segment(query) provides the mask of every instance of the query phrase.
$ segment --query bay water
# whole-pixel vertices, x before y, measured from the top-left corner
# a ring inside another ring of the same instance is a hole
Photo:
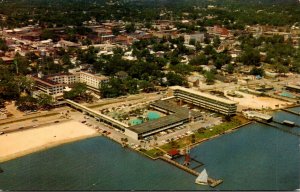
[[[210,187],[193,184],[196,177],[160,160],[154,161],[128,149],[124,149],[118,144],[104,137],[98,137],[84,140],[60,146],[2,163],[0,165],[4,172],[0,174],[0,189],[5,190],[210,190]],[[221,190],[294,190],[300,188],[300,153],[299,149],[300,137],[259,123],[253,123],[231,133],[203,143],[191,150],[191,156],[205,164],[197,169],[200,173],[205,167],[210,177],[225,180],[222,184],[214,189]],[[279,111],[273,115],[275,120],[290,120],[300,124],[300,117],[286,112]]]

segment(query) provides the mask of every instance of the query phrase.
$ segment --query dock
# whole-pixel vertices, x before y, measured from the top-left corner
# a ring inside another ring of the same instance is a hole
[[[170,164],[171,164],[195,176],[198,176],[200,173],[192,169],[181,164],[177,162],[172,160],[165,157],[161,157],[159,158],[165,161]],[[209,186],[214,188],[215,187],[222,183],[224,181],[222,180],[217,180],[212,178],[208,178],[208,182]]]
[[[287,129],[280,127],[277,126],[269,123],[267,123],[263,121],[258,121],[257,119],[257,122],[267,125],[270,127],[276,128],[276,129],[289,133],[297,136],[300,137],[300,134],[298,133],[292,132],[289,127],[289,129]],[[279,122],[274,122],[277,123]],[[280,122],[279,124],[281,124]]]
[[[300,112],[297,112],[286,109],[282,109],[282,111],[283,111],[296,115],[300,116]]]

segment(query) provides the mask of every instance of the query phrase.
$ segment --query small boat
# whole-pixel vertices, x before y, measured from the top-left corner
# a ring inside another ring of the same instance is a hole
[[[204,169],[199,175],[196,179],[195,182],[197,184],[204,185],[208,185],[208,175],[206,171],[206,169]]]

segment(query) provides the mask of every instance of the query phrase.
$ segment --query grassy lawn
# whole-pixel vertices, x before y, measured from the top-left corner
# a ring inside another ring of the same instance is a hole
[[[248,122],[248,120],[242,117],[236,116],[229,121],[230,122],[225,122],[219,125],[217,125],[208,129],[204,129],[204,128],[195,133],[193,137],[193,135],[182,138],[175,141],[171,141],[171,142],[161,146],[159,147],[167,151],[171,150],[176,148],[176,149],[184,147],[187,145],[201,141],[201,140],[209,138],[219,134],[223,133],[228,130],[236,127],[240,125]],[[194,142],[191,141],[195,140],[194,141]],[[193,138],[194,136],[194,140]]]
[[[146,154],[152,157],[152,158],[156,158],[162,155],[162,152],[160,150],[156,149],[150,149],[152,150],[144,151],[145,155]]]

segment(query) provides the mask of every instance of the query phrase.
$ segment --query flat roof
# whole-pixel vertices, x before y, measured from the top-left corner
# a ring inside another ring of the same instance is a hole
[[[250,116],[253,116],[258,117],[262,119],[266,119],[267,120],[272,119],[272,116],[265,114],[254,111],[247,111],[244,113]]]
[[[174,86],[170,87],[170,89],[177,90],[179,90],[190,93],[204,97],[218,101],[223,103],[230,104],[235,104],[239,103],[228,99],[227,99],[215,96],[215,95],[210,94],[201,92],[186,88],[179,86]]]
[[[181,117],[181,118],[174,114],[173,115],[169,115],[156,120],[146,122],[142,124],[129,127],[128,129],[129,129],[139,134],[147,133],[147,132],[156,130],[160,128],[166,127],[166,126],[180,122],[184,120],[185,118],[186,117]]]
[[[300,90],[300,86],[292,85],[286,85],[286,87],[291,88],[297,89]]]
[[[189,118],[189,112],[190,110],[187,108],[181,107],[171,103],[167,101],[160,100],[151,104],[152,106],[160,108],[173,113],[173,114],[166,116],[160,118],[156,120],[146,122],[138,125],[132,126],[127,129],[129,129],[139,134],[141,134],[156,130],[162,128],[166,127],[166,126],[178,123],[183,121]],[[196,111],[191,111],[192,115],[192,116],[197,118],[198,117],[203,115],[200,112]]]

